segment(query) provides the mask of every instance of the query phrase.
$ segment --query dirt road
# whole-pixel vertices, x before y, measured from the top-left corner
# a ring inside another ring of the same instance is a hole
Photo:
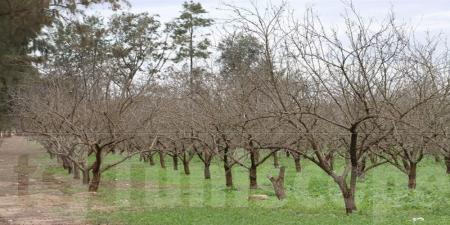
[[[86,217],[87,207],[89,203],[89,193],[80,193],[74,194],[70,193],[70,187],[79,183],[79,181],[71,179],[70,176],[61,175],[59,177],[50,173],[51,169],[55,167],[56,163],[44,163],[43,157],[46,157],[45,153],[41,147],[35,143],[27,141],[24,137],[12,136],[14,137],[1,139],[0,152],[0,225],[11,224],[86,224]]]

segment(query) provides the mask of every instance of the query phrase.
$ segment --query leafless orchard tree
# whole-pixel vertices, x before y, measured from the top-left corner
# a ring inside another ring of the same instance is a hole
[[[402,86],[397,89],[397,97],[391,101],[385,111],[387,113],[386,117],[390,118],[394,126],[394,130],[392,136],[385,140],[388,144],[378,146],[383,150],[379,156],[385,159],[401,171],[408,175],[408,187],[413,190],[416,186],[417,166],[422,160],[426,154],[430,153],[436,146],[432,143],[437,143],[435,139],[443,134],[439,128],[439,123],[445,116],[440,115],[445,104],[441,105],[443,99],[447,88],[445,80],[439,79],[442,77],[442,73],[446,73],[446,60],[445,55],[439,55],[437,47],[440,43],[438,39],[433,40],[428,38],[425,44],[417,43],[409,43],[409,47],[400,58],[398,68],[398,72],[402,81]]]

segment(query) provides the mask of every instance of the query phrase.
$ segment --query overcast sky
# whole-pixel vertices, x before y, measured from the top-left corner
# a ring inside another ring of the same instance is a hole
[[[450,33],[450,0],[353,0],[353,3],[360,13],[364,16],[382,19],[392,9],[399,20],[407,22],[416,28],[418,32],[428,31],[435,33],[441,32],[448,36]],[[344,11],[344,5],[342,1],[349,1],[347,0],[287,0],[289,7],[301,16],[306,7],[312,7],[320,14],[321,18],[325,25],[339,25],[342,21],[340,16]],[[132,4],[131,8],[125,7],[124,11],[141,12],[147,12],[151,14],[158,14],[162,21],[168,21],[178,15],[184,0],[127,0]],[[227,17],[227,12],[223,11],[224,3],[232,3],[239,6],[248,6],[250,1],[246,0],[198,0],[210,14],[210,17],[214,18],[218,21]],[[105,7],[97,7],[90,11],[107,16],[112,12]],[[268,1],[264,0],[253,0],[259,5],[263,5]],[[271,2],[275,4],[282,0],[272,0]]]

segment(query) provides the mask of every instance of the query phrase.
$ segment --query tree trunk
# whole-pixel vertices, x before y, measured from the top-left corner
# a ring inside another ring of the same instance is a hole
[[[354,210],[356,210],[355,198],[353,194],[349,191],[348,192],[344,194],[344,201],[347,215],[353,213]]]
[[[96,159],[92,168],[93,177],[92,178],[89,185],[89,191],[92,192],[97,192],[99,187],[101,176],[101,168],[102,158],[101,151],[100,149],[96,149]]]
[[[89,184],[89,191],[92,192],[97,192],[99,187],[101,176],[101,172],[99,171],[93,170],[93,176]]]
[[[76,179],[80,179],[80,171],[78,167],[74,162],[73,165],[73,178]]]
[[[227,187],[233,187],[233,178],[232,174],[231,167],[224,167],[225,169],[226,186]]]
[[[296,172],[299,173],[301,172],[301,166],[300,155],[296,154],[293,155],[293,156],[295,164]]]
[[[273,153],[273,164],[275,168],[279,168],[279,160],[277,152],[273,152],[272,155]]]
[[[172,157],[173,161],[173,168],[174,170],[178,170],[178,157],[175,153]]]
[[[205,164],[204,167],[204,178],[207,179],[211,179],[210,166],[210,164]]]
[[[150,153],[148,157],[149,164],[152,166],[156,165],[155,164],[154,158],[152,153]]]
[[[351,167],[350,178],[350,183],[349,187],[346,183],[345,177],[338,177],[337,180],[338,184],[343,195],[346,211],[347,214],[351,214],[356,208],[355,198],[356,186],[358,175],[359,167],[358,169],[357,148],[357,141],[358,135],[355,131],[356,127],[352,127],[351,134],[350,144],[349,149]],[[332,157],[330,157],[329,164],[331,168],[332,162]]]
[[[259,158],[256,151],[255,150],[251,150],[250,153],[251,165],[249,171],[250,189],[257,189],[257,166],[258,158]]]
[[[73,165],[72,165],[73,163],[65,157],[62,158],[63,164],[63,168],[67,170],[69,175],[70,174],[72,173]]]
[[[184,172],[186,175],[190,175],[189,161],[187,160],[183,160],[183,164]]]
[[[86,185],[89,184],[90,181],[89,170],[85,169],[87,170],[82,170],[82,183]]]
[[[161,150],[157,153],[159,153],[159,157],[160,161],[159,159],[160,163],[160,167],[164,169],[165,167],[166,169],[165,165],[164,154]]]
[[[278,177],[274,177],[270,176],[268,177],[272,184],[276,195],[279,200],[281,200],[285,198],[286,197],[284,185],[285,168],[286,167],[282,166],[279,171],[279,173]]]
[[[447,170],[446,169],[447,174],[449,174],[450,176],[450,156],[446,156],[448,157],[445,157],[445,162]]]
[[[86,185],[89,184],[90,181],[89,170],[87,167],[85,162],[83,162],[82,165],[83,166],[82,173],[82,183]]]
[[[416,174],[417,164],[415,163],[411,163],[409,167],[408,176],[408,188],[411,189],[415,189],[416,187]]]
[[[345,180],[341,177],[338,178],[334,180],[337,182],[342,194],[344,201],[345,208],[346,212],[346,214],[349,214],[354,213],[352,212],[358,208],[356,208],[355,197],[350,188],[346,185]]]
[[[224,149],[224,156],[223,160],[224,164],[223,165],[225,174],[226,182],[226,187],[230,187],[229,188],[233,187],[233,182],[231,166],[229,166],[228,157],[228,147],[227,145]]]
[[[256,189],[258,188],[257,181],[257,167],[255,166],[251,166],[249,172],[250,188],[251,189]]]

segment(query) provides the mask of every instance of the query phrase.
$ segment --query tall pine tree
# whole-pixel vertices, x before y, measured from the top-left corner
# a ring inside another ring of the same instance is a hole
[[[183,3],[183,9],[180,16],[176,18],[175,22],[171,24],[173,31],[173,38],[175,46],[177,50],[177,54],[174,60],[176,62],[180,62],[184,60],[188,60],[189,66],[189,85],[190,91],[192,94],[194,81],[194,60],[197,59],[207,58],[210,53],[208,49],[211,44],[206,35],[202,35],[199,31],[199,29],[209,27],[214,23],[213,19],[203,17],[207,12],[200,3],[196,3],[191,0],[191,1]]]

